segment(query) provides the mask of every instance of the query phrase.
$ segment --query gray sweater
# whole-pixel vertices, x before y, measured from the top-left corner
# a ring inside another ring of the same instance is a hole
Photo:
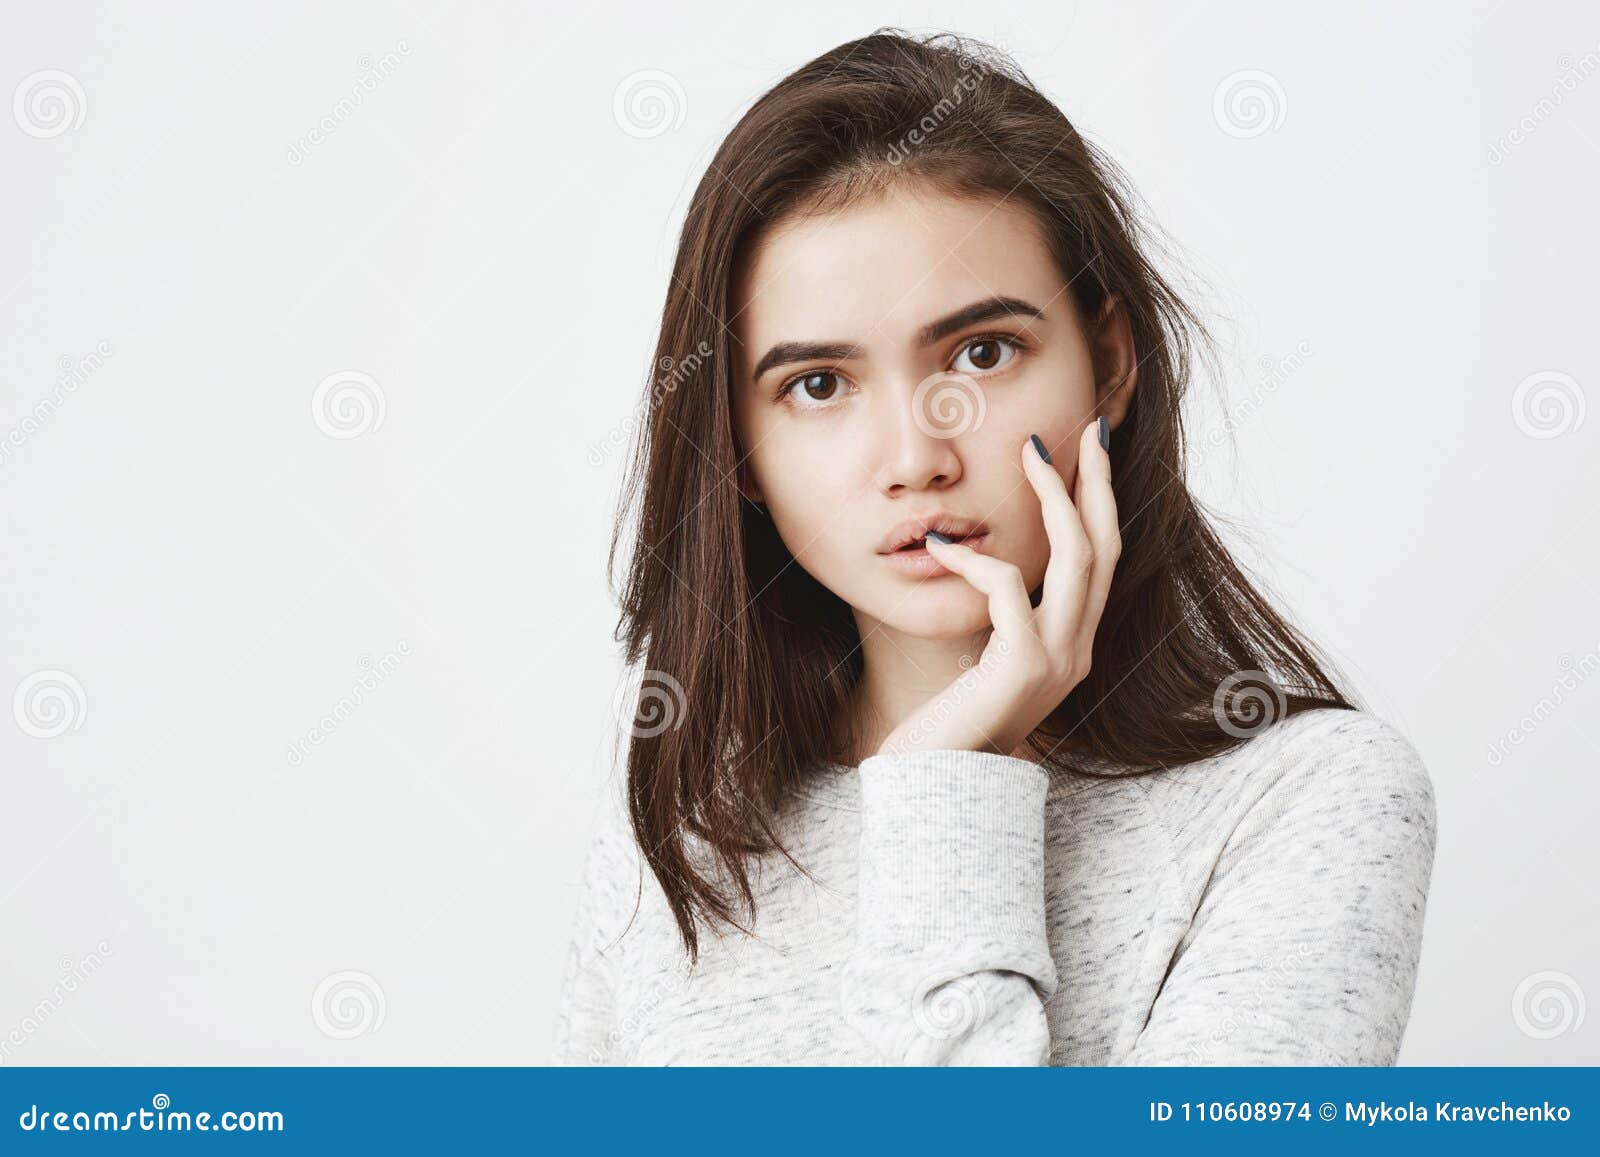
[[[1148,776],[1101,782],[1006,755],[951,750],[869,757],[859,767],[815,766],[776,816],[777,831],[808,876],[774,852],[751,865],[758,907],[753,934],[702,932],[700,962],[691,970],[660,887],[641,859],[626,821],[620,775],[609,784],[584,874],[564,982],[553,1063],[581,1065],[940,1065],[1393,1064],[1410,1013],[1435,846],[1435,803],[1429,774],[1410,741],[1366,712],[1318,708],[1275,723],[1234,751]]]

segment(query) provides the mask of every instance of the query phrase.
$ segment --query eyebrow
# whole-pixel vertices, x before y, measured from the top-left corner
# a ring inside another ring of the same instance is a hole
[[[970,304],[924,326],[916,335],[917,344],[926,346],[971,325],[1008,316],[1021,315],[1039,319],[1045,315],[1042,309],[1022,299],[1002,294]],[[809,360],[847,360],[861,356],[860,344],[843,341],[786,341],[775,344],[757,362],[752,375],[753,379],[759,379],[768,371],[778,366]]]

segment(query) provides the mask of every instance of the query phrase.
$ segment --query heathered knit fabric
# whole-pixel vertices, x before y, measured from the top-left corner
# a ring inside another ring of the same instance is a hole
[[[1237,750],[1152,775],[1102,782],[1005,755],[952,750],[868,758],[858,767],[817,765],[777,815],[777,831],[810,879],[774,852],[751,865],[759,908],[752,933],[702,933],[700,963],[691,971],[662,892],[642,861],[625,819],[620,778],[609,783],[581,885],[552,1059],[559,1065],[956,1065],[1393,1064],[1410,1013],[1435,846],[1435,805],[1430,776],[1413,745],[1372,714],[1325,708],[1273,723]]]

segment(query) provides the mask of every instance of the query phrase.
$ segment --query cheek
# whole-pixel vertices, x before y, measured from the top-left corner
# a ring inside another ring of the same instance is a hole
[[[1034,355],[1017,382],[1018,389],[1008,392],[1016,407],[1034,413],[1041,422],[1070,416],[1079,417],[1092,408],[1095,396],[1094,372],[1086,351],[1075,342],[1059,343],[1048,351]]]
[[[1070,487],[1075,479],[1080,439],[1086,426],[1094,421],[1094,390],[1087,366],[1068,359],[1053,359],[1052,364],[1038,364],[1020,389],[1012,393],[1003,407],[996,407],[1007,447],[1022,481],[1021,455],[1030,434],[1036,434],[1045,442],[1055,468]]]
[[[762,448],[759,478],[770,516],[787,549],[800,561],[828,559],[840,549],[838,544],[850,534],[850,508],[855,498],[845,474],[836,459],[804,443],[776,444],[770,439]]]

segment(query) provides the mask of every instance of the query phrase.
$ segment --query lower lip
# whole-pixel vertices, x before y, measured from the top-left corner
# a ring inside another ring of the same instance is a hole
[[[892,568],[909,577],[924,578],[955,574],[939,562],[923,546],[913,550],[904,550],[886,553],[881,555]],[[985,551],[990,541],[990,534],[984,533],[956,541],[981,553]]]

